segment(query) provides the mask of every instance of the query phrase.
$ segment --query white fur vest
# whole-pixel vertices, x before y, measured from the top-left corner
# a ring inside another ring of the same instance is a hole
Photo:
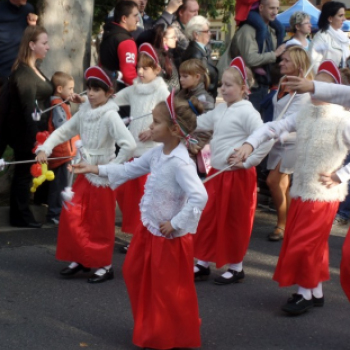
[[[304,201],[308,200],[313,201],[343,201],[347,193],[347,184],[345,183],[329,188],[323,185],[319,181],[320,173],[331,173],[339,169],[342,165],[348,151],[343,139],[342,133],[345,127],[346,119],[350,119],[350,113],[345,111],[343,107],[331,104],[319,106],[310,105],[301,111],[296,120],[297,140],[296,145],[297,157],[292,187],[290,193],[293,198],[299,197]]]

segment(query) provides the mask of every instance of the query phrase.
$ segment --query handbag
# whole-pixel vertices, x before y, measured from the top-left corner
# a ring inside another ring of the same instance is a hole
[[[198,171],[202,173],[208,174],[209,170],[210,172],[211,166],[210,161],[211,153],[209,144],[206,144],[203,149],[198,152],[197,157],[197,163]]]

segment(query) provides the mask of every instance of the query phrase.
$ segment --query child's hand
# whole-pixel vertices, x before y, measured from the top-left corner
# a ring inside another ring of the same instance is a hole
[[[188,150],[191,153],[189,154],[196,155],[197,155],[201,149],[201,147],[196,144],[192,144],[190,143]]]
[[[30,26],[36,26],[37,21],[38,17],[37,15],[33,13],[29,13],[27,16],[27,24]]]
[[[138,135],[140,141],[143,142],[145,142],[151,139],[151,130],[147,130],[142,132]]]
[[[37,162],[41,164],[46,163],[47,163],[47,157],[44,151],[39,151],[36,157]]]
[[[242,146],[236,149],[234,149],[234,153],[228,158],[228,163],[231,164],[235,163],[244,162],[249,156],[253,151],[253,147],[249,144],[248,143],[244,143]]]
[[[168,222],[164,222],[160,224],[160,231],[163,235],[167,237],[168,236],[174,231],[174,229],[171,224],[170,221],[166,221]]]
[[[322,184],[328,188],[334,187],[335,186],[341,183],[341,181],[337,175],[336,173],[326,174],[321,172],[319,180]]]
[[[85,97],[80,95],[76,93],[73,93],[71,96],[70,100],[71,102],[79,104],[85,102]]]
[[[243,167],[243,162],[241,161],[234,162],[231,157],[230,159],[229,157],[229,159],[228,163],[233,166],[228,170],[233,171],[241,169],[245,169],[244,165]]]
[[[98,166],[96,165],[91,165],[83,162],[78,164],[73,164],[72,166],[74,174],[83,174],[90,173],[98,175],[99,173]]]

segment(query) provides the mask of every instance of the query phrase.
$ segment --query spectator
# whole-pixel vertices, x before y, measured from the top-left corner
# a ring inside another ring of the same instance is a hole
[[[345,14],[346,7],[343,3],[335,1],[331,1],[324,4],[322,7],[321,13],[318,22],[318,26],[320,30],[316,33],[310,46],[311,57],[314,64],[314,72],[317,72],[319,66],[322,60],[329,59],[333,60],[336,65],[340,68],[346,67],[347,60],[350,55],[349,44],[349,39],[346,33],[341,30],[343,23],[346,19]],[[323,52],[320,51],[320,46],[324,47]]]
[[[205,46],[209,43],[210,37],[210,24],[208,20],[202,16],[194,16],[188,23],[186,27],[186,35],[190,41],[188,46],[186,50],[182,56],[182,62],[183,62],[189,59],[196,58],[202,60],[208,70],[210,79],[210,83],[208,89],[208,91],[215,99],[217,95],[218,79],[218,71],[211,59],[210,50]]]
[[[248,24],[243,24],[236,32],[231,43],[230,52],[232,57],[241,56],[246,64],[249,68],[260,67],[265,70],[265,75],[255,74],[255,84],[251,89],[251,93],[249,99],[257,110],[260,110],[260,103],[268,93],[269,87],[271,80],[270,74],[271,64],[275,63],[277,58],[282,54],[285,48],[285,44],[280,45],[277,49],[277,39],[275,30],[269,25],[271,21],[275,21],[279,8],[279,0],[261,0],[259,7],[259,13],[268,29],[265,39],[263,53],[259,53],[259,48],[256,39],[256,30]]]
[[[290,26],[291,30],[294,34],[292,38],[286,42],[286,47],[294,45],[298,45],[303,47],[307,52],[309,48],[310,41],[307,36],[311,34],[312,26],[310,21],[310,17],[307,13],[300,11],[295,11],[290,18]]]
[[[117,83],[117,91],[125,87],[125,86],[132,85],[133,81],[137,76],[136,68],[137,56],[137,49],[135,41],[132,37],[131,32],[135,30],[137,26],[139,13],[137,4],[133,1],[125,0],[121,0],[115,5],[114,20],[107,28],[106,26],[100,46],[100,63],[103,68],[112,79],[114,82],[118,76],[118,71],[120,71],[122,75],[122,81]]]
[[[0,2],[0,90],[6,78],[10,75],[12,66],[17,56],[22,36],[24,31],[28,25],[36,25],[37,16],[33,13],[34,9],[31,4],[27,4],[27,0],[8,0]]]
[[[171,92],[173,88],[178,92],[180,88],[179,76],[178,71],[173,59],[172,50],[176,48],[177,41],[177,37],[176,30],[173,26],[167,26],[163,24],[157,24],[153,29],[153,40],[151,42],[154,47],[157,51],[159,57],[160,63],[162,70],[160,75],[164,80],[168,87],[170,92]]]
[[[169,26],[171,24],[176,27],[177,31],[178,41],[178,48],[183,51],[188,47],[189,41],[185,34],[185,28],[190,19],[198,15],[199,7],[199,3],[195,0],[185,0],[181,1],[177,0],[170,0],[169,3],[163,12],[161,16],[157,21],[156,24],[163,23]],[[176,17],[174,17],[174,13],[176,13]]]
[[[35,159],[32,152],[36,139],[36,135],[39,130],[38,122],[34,121],[32,115],[38,108],[43,108],[45,104],[49,104],[50,97],[53,92],[52,84],[36,66],[36,61],[44,59],[49,48],[47,31],[42,27],[36,26],[28,26],[24,32],[17,59],[13,66],[9,82],[10,105],[8,119],[9,144],[13,148],[16,161]],[[30,191],[29,191],[32,178],[30,172],[30,168],[31,164],[19,164],[15,166],[14,174],[11,186],[10,203],[10,222],[12,226],[38,228],[42,225],[37,222],[29,208]]]
[[[277,211],[277,223],[274,229],[268,236],[269,241],[278,241],[284,237],[284,233],[290,201],[290,197],[289,190],[291,182],[291,175],[294,171],[294,167],[296,156],[296,133],[288,133],[283,138],[283,142],[277,139],[269,154],[267,164],[267,169],[270,170],[266,182],[270,190],[273,201]],[[273,120],[293,118],[304,105],[310,102],[310,98],[309,94],[297,94],[286,111],[283,116],[279,116],[291,98],[290,91],[280,84],[276,93],[273,98],[274,109]],[[284,76],[279,83],[282,83],[285,79],[285,75],[292,76],[298,76],[301,68],[305,72],[310,68],[310,60],[305,50],[299,46],[294,46],[287,49],[281,56],[280,69],[280,73]]]

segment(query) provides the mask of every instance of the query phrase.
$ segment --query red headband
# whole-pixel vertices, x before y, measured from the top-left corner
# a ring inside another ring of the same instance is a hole
[[[151,44],[147,43],[143,43],[139,48],[139,53],[143,53],[147,55],[154,60],[157,65],[159,65],[159,61],[158,56],[156,52],[152,46]]]
[[[245,66],[245,64],[242,58],[240,56],[233,59],[230,64],[230,67],[236,68],[239,72],[245,82],[247,80],[247,76]]]
[[[322,62],[319,67],[317,73],[324,73],[329,75],[332,76],[336,83],[336,84],[340,84],[342,83],[341,79],[341,75],[339,70],[338,68],[333,61],[329,59]]]
[[[89,68],[85,71],[84,78],[87,80],[93,78],[101,81],[107,85],[109,87],[113,87],[113,85],[110,79],[106,73],[99,67],[98,66],[94,66]]]
[[[176,114],[174,105],[175,93],[175,89],[173,88],[170,94],[167,98],[166,100],[166,104],[170,114],[171,118],[172,121],[179,126],[180,132],[186,141],[186,146],[188,147],[190,142],[193,143],[198,143],[198,141],[194,139],[192,139],[190,134],[189,134],[182,128],[177,119],[177,115]]]

